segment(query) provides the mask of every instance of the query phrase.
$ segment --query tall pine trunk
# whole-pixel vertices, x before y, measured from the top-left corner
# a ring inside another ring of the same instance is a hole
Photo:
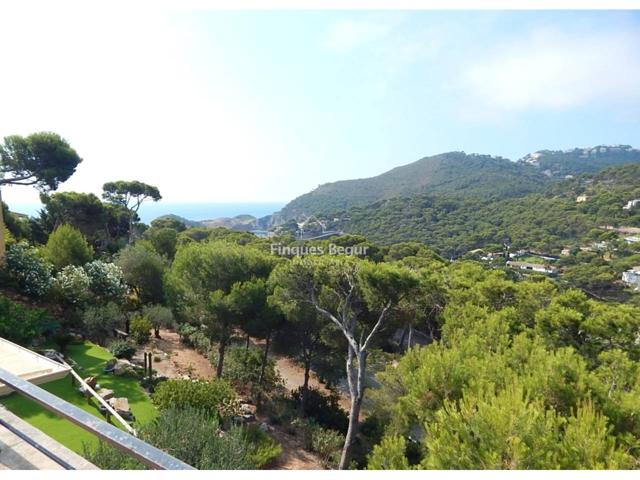
[[[216,370],[216,377],[218,378],[222,378],[224,359],[226,347],[226,340],[221,340],[219,343],[218,350],[218,354]]]
[[[311,363],[310,359],[305,359],[304,364],[304,379],[302,387],[302,392],[301,399],[300,410],[303,416],[305,415],[305,410],[308,399],[310,374]]]
[[[349,382],[349,386],[351,399],[351,405],[349,415],[349,422],[347,431],[339,465],[339,469],[343,470],[348,468],[351,454],[351,449],[357,437],[359,429],[359,418],[364,392],[364,384],[366,368],[366,352],[361,351],[357,353],[357,366],[354,366],[354,361],[356,354],[350,346],[349,351],[346,370]]]

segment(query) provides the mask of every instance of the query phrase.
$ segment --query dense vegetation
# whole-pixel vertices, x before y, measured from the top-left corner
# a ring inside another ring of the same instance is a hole
[[[408,241],[421,241],[445,256],[459,256],[473,249],[507,242],[518,248],[534,248],[557,253],[564,247],[574,247],[586,242],[598,240],[602,233],[593,232],[599,225],[640,226],[640,209],[623,210],[623,206],[630,200],[640,197],[640,164],[609,168],[598,174],[567,181],[549,188],[544,192],[496,201],[480,197],[472,197],[420,195],[406,198],[397,198],[362,207],[357,207],[336,216],[349,217],[344,230],[364,235],[371,240],[386,244]],[[577,195],[587,195],[587,202],[576,203]]]
[[[447,187],[464,189],[465,194],[454,197],[421,194],[348,209],[350,228],[370,235],[346,235],[322,241],[297,241],[288,233],[269,239],[221,228],[188,227],[174,218],[163,218],[147,226],[136,220],[141,201],[160,199],[159,189],[141,182],[107,182],[103,198],[70,192],[49,195],[39,219],[24,219],[7,211],[7,252],[1,274],[0,335],[28,347],[52,346],[70,355],[94,340],[120,359],[131,359],[168,328],[175,328],[185,346],[206,356],[215,368],[215,378],[163,378],[134,363],[119,361],[120,373],[106,381],[128,386],[139,401],[162,414],[137,425],[141,438],[198,468],[263,468],[273,463],[282,451],[271,430],[294,436],[327,467],[416,469],[487,468],[638,468],[640,460],[640,345],[640,308],[630,302],[601,301],[583,291],[612,283],[620,271],[640,259],[638,252],[600,224],[640,226],[639,210],[621,208],[629,200],[640,197],[640,165],[628,165],[550,185],[541,193],[536,171],[517,184],[513,176],[526,167],[495,158],[454,154],[457,159],[485,167],[481,176],[461,176]],[[572,252],[556,262],[564,270],[559,278],[517,274],[501,260],[478,263],[468,251],[477,247],[502,248],[502,244],[555,251],[568,246]],[[88,445],[86,455],[102,468],[142,468],[104,444]],[[280,377],[273,354],[287,357],[302,368],[302,386],[289,390]],[[437,165],[428,179],[417,179],[413,187],[445,188],[445,183],[430,183],[440,171],[453,178],[453,158],[446,155],[411,168]],[[101,348],[90,373],[100,376],[110,352]],[[393,179],[418,177],[417,172],[406,166]],[[605,241],[604,250],[579,250],[582,245]],[[70,400],[87,402],[65,383]],[[508,182],[491,194],[487,182]],[[93,222],[91,212],[104,214],[105,223]],[[324,388],[313,388],[310,379],[315,374]],[[252,424],[256,412],[265,419],[264,425]],[[57,179],[70,175],[68,164]]]

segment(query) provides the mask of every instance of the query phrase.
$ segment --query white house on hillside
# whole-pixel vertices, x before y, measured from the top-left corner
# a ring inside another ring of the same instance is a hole
[[[635,287],[636,290],[640,290],[640,266],[637,266],[627,271],[623,272],[622,278],[623,282],[627,284],[628,286]]]

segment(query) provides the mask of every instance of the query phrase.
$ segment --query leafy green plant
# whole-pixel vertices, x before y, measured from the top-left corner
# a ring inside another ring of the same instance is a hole
[[[110,301],[121,302],[126,294],[127,290],[122,271],[118,266],[113,263],[107,263],[99,260],[95,260],[84,265],[84,269],[90,281],[90,289],[95,297],[104,301]]]
[[[123,328],[125,321],[125,316],[120,306],[112,302],[102,305],[89,306],[83,313],[82,319],[84,332],[88,337],[97,341],[103,344],[109,338],[113,335],[113,330],[117,328]]]
[[[6,268],[10,277],[15,281],[18,288],[22,293],[36,297],[44,297],[50,290],[53,282],[52,277],[52,271],[53,267],[39,255],[37,250],[28,246],[27,242],[21,242],[11,245],[8,249],[6,255]]]
[[[227,381],[220,379],[214,379],[210,381],[173,379],[160,384],[152,396],[153,403],[161,410],[165,410],[173,408],[197,408],[208,412],[221,418],[227,418],[238,413],[238,405],[236,393]]]
[[[109,344],[108,349],[113,355],[115,357],[119,359],[131,359],[134,355],[136,351],[136,347],[129,342],[125,340],[117,339],[119,340],[115,340]]]
[[[245,427],[245,437],[252,448],[250,456],[252,462],[255,468],[264,468],[273,463],[282,452],[282,446],[267,433],[263,431],[254,423]]]
[[[256,456],[256,445],[249,439],[245,428],[235,426],[225,431],[220,428],[219,421],[207,411],[190,407],[185,408],[171,408],[158,417],[151,423],[142,427],[139,432],[140,438],[199,470],[227,470],[260,468],[256,462],[264,460],[265,455]],[[140,463],[133,461],[129,457],[109,446],[103,444],[96,449],[85,449],[85,457],[101,468],[116,469],[139,469],[144,468]]]
[[[137,314],[131,318],[130,325],[130,334],[133,339],[139,344],[144,344],[148,342],[151,334],[152,324],[146,316]]]
[[[56,293],[65,302],[74,305],[81,305],[89,299],[91,294],[90,288],[90,280],[83,268],[72,265],[67,265],[59,271],[54,280],[53,286]]]
[[[36,308],[28,308],[3,296],[0,296],[0,337],[22,345],[28,345],[42,334],[46,326],[51,323],[51,319],[49,315],[45,310]]]
[[[258,348],[233,347],[228,351],[226,365],[223,377],[231,382],[237,388],[249,393],[256,401],[259,396],[268,396],[275,391],[282,382],[275,367],[275,361],[269,358],[263,368],[263,357],[264,353]]]

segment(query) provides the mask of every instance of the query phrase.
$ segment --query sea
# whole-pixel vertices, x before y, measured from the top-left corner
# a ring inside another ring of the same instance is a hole
[[[258,218],[266,216],[276,212],[285,206],[286,202],[241,202],[225,203],[215,202],[192,203],[166,202],[162,201],[156,202],[147,202],[142,204],[138,213],[142,222],[147,223],[163,215],[172,214],[191,220],[197,221],[248,214]],[[41,203],[11,203],[8,208],[12,211],[32,216],[38,216],[38,212],[43,208]]]

